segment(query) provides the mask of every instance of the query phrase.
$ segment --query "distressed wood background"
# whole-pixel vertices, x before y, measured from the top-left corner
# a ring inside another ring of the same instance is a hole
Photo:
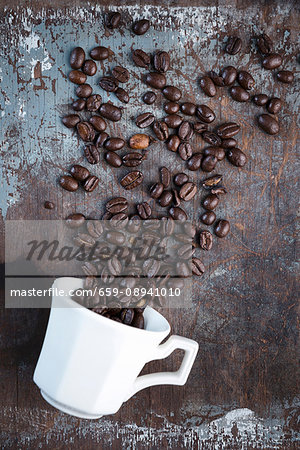
[[[297,203],[297,160],[296,156],[298,97],[297,82],[290,86],[274,82],[273,73],[262,70],[252,37],[264,30],[274,40],[276,49],[284,55],[284,68],[297,70],[299,15],[296,1],[180,1],[125,3],[73,1],[17,2],[13,0],[8,4],[1,1],[0,109],[1,125],[0,207],[2,232],[5,219],[60,219],[77,210],[95,219],[102,216],[105,199],[124,193],[117,181],[126,170],[111,168],[103,162],[92,170],[101,178],[100,188],[92,194],[81,192],[69,193],[59,188],[57,178],[73,163],[83,162],[81,141],[61,124],[60,118],[67,112],[74,94],[74,86],[66,78],[70,50],[77,44],[88,50],[97,44],[110,47],[115,55],[98,65],[98,73],[92,80],[93,87],[101,75],[118,63],[128,68],[131,75],[128,85],[132,94],[121,123],[109,125],[110,133],[127,138],[137,130],[130,116],[149,110],[162,117],[162,96],[152,108],[141,103],[141,95],[148,89],[140,80],[144,72],[134,66],[129,56],[131,46],[151,52],[157,49],[170,50],[173,69],[167,73],[167,81],[183,89],[183,99],[210,105],[216,112],[218,124],[231,119],[241,124],[242,130],[238,137],[239,145],[249,157],[248,165],[240,171],[223,161],[217,169],[223,174],[229,194],[220,203],[217,214],[230,220],[233,229],[227,239],[216,241],[208,254],[198,252],[208,269],[204,277],[196,280],[192,308],[164,311],[175,333],[195,339],[200,343],[199,353],[187,384],[183,387],[160,386],[142,391],[124,405],[117,414],[95,421],[81,420],[60,413],[44,402],[31,379],[42,343],[48,317],[48,310],[5,310],[2,295],[0,322],[0,448],[106,449],[255,448],[299,448],[299,384],[295,228],[295,215]],[[284,98],[283,111],[279,114],[280,134],[274,138],[263,133],[255,126],[255,117],[261,110],[252,104],[238,104],[231,99],[224,88],[214,100],[206,98],[197,85],[198,76],[207,70],[231,64],[251,71],[256,81],[255,91]],[[148,198],[147,189],[150,182],[157,179],[159,166],[166,165],[174,172],[184,170],[185,163],[159,143],[151,151],[143,166],[145,177],[143,188],[126,195],[131,204]],[[123,13],[124,26],[109,34],[103,26],[103,13],[109,9],[117,9]],[[235,56],[226,55],[222,50],[227,33],[237,33],[243,39],[243,51]],[[153,25],[145,36],[134,36],[130,30],[131,21],[141,17],[151,18]],[[201,192],[188,207],[189,218],[197,221],[201,212]],[[180,353],[167,361],[160,361],[151,365],[152,371],[179,365]],[[50,212],[42,207],[45,200],[52,200],[57,208]],[[200,138],[193,138],[194,148],[204,147]],[[191,176],[197,183],[203,175],[194,172]]]

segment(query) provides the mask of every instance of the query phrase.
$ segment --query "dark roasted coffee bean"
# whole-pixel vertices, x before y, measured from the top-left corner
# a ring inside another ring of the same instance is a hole
[[[215,234],[220,238],[226,237],[228,234],[230,230],[230,223],[226,220],[222,219],[217,222],[215,229]]]
[[[99,84],[102,89],[108,92],[114,92],[117,90],[118,86],[118,81],[112,77],[110,76],[105,76],[100,79]]]
[[[214,97],[216,94],[217,93],[215,85],[211,78],[207,76],[203,76],[205,77],[200,78],[200,83],[199,81],[200,86],[205,94],[210,97]]]
[[[93,60],[95,60],[99,61],[107,59],[109,55],[109,51],[106,47],[100,46],[94,48],[90,51],[90,55]]]
[[[218,160],[215,156],[211,155],[208,155],[203,158],[201,162],[201,167],[203,171],[207,172],[211,172],[215,167],[218,161]]]
[[[223,124],[219,126],[218,126],[216,131],[218,135],[221,138],[229,138],[235,136],[240,130],[240,125],[237,124],[233,122],[227,122]]]
[[[237,141],[233,138],[225,138],[224,140],[223,138],[220,146],[226,149],[228,148],[232,148],[237,146]]]
[[[78,70],[72,70],[69,74],[69,79],[72,83],[76,84],[81,85],[85,83],[87,78],[86,74]]]
[[[119,86],[115,92],[116,97],[123,103],[127,104],[129,101],[129,96],[127,92],[122,88],[120,87]]]
[[[108,260],[107,267],[109,271],[112,275],[117,276],[121,273],[122,269],[122,265],[117,256],[115,255]]]
[[[205,267],[203,263],[200,259],[196,258],[193,258],[192,260],[191,267],[192,273],[197,276],[202,276],[205,271]]]
[[[84,99],[78,99],[73,102],[72,107],[75,111],[81,111],[85,109],[86,105],[86,100]]]
[[[127,230],[131,233],[137,233],[141,227],[141,221],[139,216],[137,215],[135,215],[130,218],[128,223]]]
[[[231,55],[235,55],[236,54],[240,51],[242,46],[242,42],[240,38],[236,36],[229,36],[225,48],[225,52]]]
[[[153,58],[153,63],[154,69],[158,72],[163,72],[163,73],[167,72],[170,66],[170,57],[168,53],[164,51],[158,51],[160,52],[156,52]]]
[[[159,202],[160,206],[165,207],[169,206],[171,203],[173,199],[173,196],[171,191],[164,190],[161,195],[159,199]]]
[[[68,191],[73,192],[77,190],[79,186],[78,181],[74,178],[72,176],[66,175],[60,178],[59,182],[62,188]]]
[[[190,158],[192,157],[193,153],[192,146],[187,142],[183,142],[179,145],[178,150],[179,156],[180,156],[182,160],[186,161]]]
[[[214,113],[208,106],[204,105],[198,105],[196,110],[196,114],[198,118],[202,121],[206,123],[210,123],[214,121],[216,116],[215,115]]]
[[[92,60],[86,60],[83,65],[82,70],[86,75],[93,76],[95,75],[97,71],[97,67],[96,63]]]
[[[113,198],[106,203],[106,210],[111,213],[114,214],[115,214],[126,211],[128,207],[128,203],[126,199],[123,197],[117,197]]]
[[[137,204],[137,211],[140,217],[145,220],[145,219],[149,219],[151,215],[152,211],[150,205],[146,202],[144,202],[140,204]]]
[[[220,137],[215,133],[210,131],[204,131],[201,136],[202,136],[203,140],[213,146],[220,146],[222,141]]]
[[[283,71],[279,71],[276,76],[278,81],[289,84],[293,82],[294,80],[294,76],[293,72],[286,70],[281,70]]]
[[[170,216],[175,220],[183,221],[187,220],[187,215],[185,211],[182,208],[178,207],[171,207],[169,211]]]
[[[102,221],[98,220],[90,220],[88,221],[87,222],[87,230],[90,235],[95,238],[96,238],[100,237],[103,233],[103,226]]]
[[[98,136],[95,144],[97,149],[101,148],[101,146],[102,148],[105,142],[109,137],[109,135],[105,132],[100,132],[100,134]]]
[[[209,189],[213,187],[218,185],[222,180],[222,175],[217,174],[208,178],[203,181],[202,185],[205,189]]]
[[[125,142],[123,139],[119,138],[109,138],[105,141],[104,146],[105,148],[110,151],[117,151],[123,148],[125,144]]]
[[[116,153],[113,151],[108,151],[105,155],[105,159],[107,163],[113,167],[120,167],[122,164],[122,160],[120,156]]]
[[[237,80],[241,87],[247,90],[249,90],[253,88],[255,84],[255,81],[251,74],[246,71],[241,71],[238,73]]]
[[[208,71],[208,75],[212,80],[216,86],[223,87],[224,85],[224,79],[214,71],[210,71],[209,73]]]
[[[122,157],[123,165],[129,167],[135,167],[140,165],[145,158],[146,160],[146,156],[141,154],[142,153],[135,152],[131,152],[126,154]]]
[[[93,141],[95,138],[95,131],[92,125],[88,122],[79,122],[77,125],[77,130],[78,134],[82,140],[86,142],[91,141]]]
[[[154,115],[150,112],[146,112],[146,113],[141,114],[138,116],[137,116],[135,121],[136,125],[140,128],[145,128],[151,125],[155,120],[155,119]]]
[[[262,62],[262,66],[266,69],[268,70],[272,70],[279,67],[282,63],[282,58],[280,54],[276,53],[271,53],[269,54],[263,58]]]
[[[94,94],[89,97],[86,102],[86,109],[91,112],[94,112],[98,110],[101,105],[102,99],[102,97],[98,94]],[[90,122],[92,123],[91,120]]]
[[[175,114],[179,111],[180,107],[180,105],[178,103],[174,102],[169,102],[164,105],[164,109],[167,114]]]
[[[150,21],[146,19],[142,19],[140,20],[135,22],[132,27],[133,32],[137,35],[144,35],[148,30],[150,26]]]
[[[193,126],[194,132],[195,132],[199,134],[202,134],[207,131],[208,127],[208,125],[206,123],[196,122],[192,124],[194,125]]]
[[[270,99],[267,105],[267,109],[269,113],[273,114],[277,114],[281,109],[282,105],[280,98],[274,97]]]
[[[112,11],[108,13],[107,13],[105,17],[105,23],[107,27],[111,29],[115,29],[118,28],[119,24],[120,24],[121,16],[120,12],[116,12]]]
[[[187,164],[187,168],[192,171],[195,171],[199,169],[201,165],[202,155],[201,153],[196,153],[188,160]]]
[[[78,97],[81,98],[85,98],[89,97],[92,93],[93,89],[92,88],[89,84],[82,84],[77,87],[75,92]]]
[[[80,47],[77,47],[73,49],[70,55],[70,65],[72,69],[80,69],[82,66],[85,60],[85,54],[84,50]]]
[[[188,244],[180,245],[178,249],[177,248],[177,253],[180,258],[181,259],[179,260],[184,259],[186,260],[191,258],[195,252],[195,248],[192,247],[190,243],[186,243]]]
[[[99,116],[95,115],[90,117],[89,121],[95,129],[97,131],[101,132],[105,130],[107,126],[107,125],[103,118]]]
[[[62,123],[68,128],[72,128],[76,126],[80,121],[80,117],[76,114],[70,114],[68,115],[63,117],[62,119]]]
[[[178,128],[181,124],[183,120],[184,119],[180,116],[176,114],[172,114],[170,115],[166,115],[168,116],[164,117],[164,121],[167,125],[168,127],[173,129]]]
[[[208,225],[212,225],[216,219],[216,214],[212,211],[206,211],[200,216],[200,220],[205,224]]]
[[[127,69],[121,66],[115,66],[112,70],[112,74],[115,79],[121,83],[125,83],[128,82],[129,78],[130,78],[129,73]]]
[[[84,153],[87,160],[90,164],[98,164],[100,161],[100,156],[96,146],[95,146],[91,144],[85,146]]]
[[[172,189],[173,199],[173,203],[175,207],[179,207],[181,203],[181,198],[180,200],[179,194],[176,189]]]
[[[265,55],[271,53],[273,47],[273,43],[269,36],[264,33],[257,37],[257,47],[261,54]]]
[[[155,199],[158,199],[161,195],[164,189],[164,188],[163,184],[158,182],[158,183],[153,184],[150,188],[150,196]]]
[[[271,135],[274,135],[278,133],[279,131],[279,126],[277,121],[271,116],[267,114],[263,114],[258,117],[258,123],[259,127],[267,133]]]
[[[195,183],[191,182],[188,182],[181,186],[179,193],[180,198],[185,201],[189,201],[196,195],[197,191],[197,187]]]
[[[145,260],[143,264],[143,272],[148,278],[152,278],[156,276],[160,268],[160,262],[157,260],[153,258],[149,258]]]
[[[177,173],[174,177],[174,184],[177,186],[181,186],[186,183],[188,182],[189,178],[187,174],[183,173]]]
[[[84,181],[90,174],[89,170],[82,166],[75,164],[77,165],[73,165],[70,170],[70,174],[77,180],[80,181]]]
[[[232,148],[227,151],[227,155],[226,156],[230,163],[237,167],[242,167],[246,164],[247,160],[247,158],[246,156],[240,149],[236,148]]]
[[[224,85],[227,86],[229,86],[233,84],[237,77],[237,70],[232,66],[228,66],[221,70],[221,75],[224,81]]]
[[[203,201],[203,206],[206,210],[210,210],[210,211],[214,210],[217,206],[219,202],[219,199],[217,195],[213,194],[209,194]]]
[[[246,90],[239,86],[234,86],[229,89],[229,90],[231,97],[236,101],[241,102],[245,102],[249,100],[250,96],[250,95]]]
[[[111,230],[113,231],[108,231],[106,235],[106,238],[109,243],[117,245],[121,245],[124,244],[125,240],[125,234],[119,231]]]
[[[50,201],[45,201],[44,204],[44,208],[49,210],[53,210],[55,207],[54,203]]]
[[[112,121],[118,121],[120,120],[122,116],[122,112],[121,109],[114,105],[110,103],[105,103],[101,105],[99,109],[99,113],[105,118]]]
[[[225,152],[223,148],[221,147],[208,147],[204,149],[203,152],[204,157],[206,157],[210,155],[215,156],[219,162],[225,158]]]
[[[131,326],[136,328],[143,329],[144,329],[144,317],[142,312],[136,313],[135,311],[134,316],[134,317],[131,323]]]
[[[103,220],[110,220],[112,218],[112,214],[109,212],[107,211],[103,214],[102,219]]]
[[[182,95],[181,90],[174,86],[165,86],[162,92],[165,97],[166,98],[172,102],[176,102],[180,99]]]
[[[161,167],[160,170],[160,178],[161,182],[166,189],[170,184],[171,180],[171,174],[168,168],[164,167]]]
[[[212,235],[209,231],[205,230],[203,231],[201,231],[199,237],[199,241],[200,247],[204,250],[209,251],[212,247],[213,240]]]
[[[156,93],[155,93],[152,91],[147,91],[143,96],[143,98],[142,98],[144,102],[145,103],[149,105],[153,104],[156,101],[157,97]]]
[[[79,233],[78,235],[74,237],[74,241],[77,246],[79,246],[84,245],[88,247],[92,247],[95,243],[95,239],[93,237],[86,233]]]
[[[87,192],[91,192],[95,190],[99,183],[99,178],[95,176],[91,175],[85,181],[83,185],[83,187]]]
[[[80,227],[84,224],[86,219],[84,215],[80,213],[71,213],[66,219],[66,223],[69,228],[78,228]]]
[[[226,189],[222,187],[215,187],[217,188],[212,188],[211,191],[212,194],[221,195],[223,195],[227,193]]]
[[[183,121],[180,126],[178,130],[178,136],[181,140],[186,141],[190,140],[192,138],[193,134],[193,128],[191,124],[187,121]]]
[[[169,135],[168,127],[166,123],[162,121],[155,121],[153,125],[153,130],[157,138],[162,141],[168,139]]]
[[[162,89],[164,88],[166,84],[166,80],[165,75],[161,73],[151,72],[147,74],[145,80],[146,84],[153,88],[158,89]]]
[[[143,176],[142,172],[138,171],[134,171],[126,174],[120,181],[121,186],[127,190],[131,190],[131,189],[135,188],[141,184],[143,180]]]
[[[132,58],[134,62],[138,67],[147,68],[149,67],[150,63],[150,56],[142,50],[141,49],[137,49],[132,51]]]
[[[167,147],[169,151],[175,152],[177,151],[180,144],[180,140],[178,136],[176,135],[172,135],[169,139],[167,143]]]
[[[112,216],[112,217],[110,220],[110,225],[118,229],[124,229],[127,225],[129,220],[128,217],[129,216],[125,213],[121,212]],[[121,258],[122,256],[124,259],[128,256],[129,252],[128,248],[125,252],[125,249],[120,249],[120,254],[117,255]],[[127,251],[128,249],[128,253]]]
[[[148,148],[151,143],[154,142],[153,138],[145,134],[134,134],[129,140],[129,146],[130,148],[140,150]]]
[[[194,103],[188,102],[186,102],[181,105],[181,111],[186,115],[192,116],[195,115],[196,109],[196,105]]]
[[[253,97],[253,102],[258,106],[265,106],[268,101],[268,96],[265,94],[258,94]]]

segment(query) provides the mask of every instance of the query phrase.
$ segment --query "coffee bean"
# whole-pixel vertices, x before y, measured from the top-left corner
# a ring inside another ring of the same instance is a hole
[[[183,142],[179,145],[178,150],[179,156],[180,156],[182,160],[186,161],[191,158],[193,154],[193,150],[191,145],[187,142]]]
[[[212,235],[209,231],[205,230],[203,231],[201,231],[199,235],[199,241],[200,247],[204,250],[209,251],[212,247],[213,240]]]
[[[225,48],[225,52],[231,55],[235,55],[236,54],[240,51],[242,46],[242,42],[240,38],[236,36],[229,36]]]
[[[76,84],[81,85],[85,83],[87,78],[86,74],[78,70],[72,70],[69,74],[69,79],[72,83]]]
[[[209,189],[213,187],[218,185],[222,180],[222,175],[217,174],[208,178],[203,181],[202,185],[205,189]]]
[[[78,134],[82,140],[86,142],[91,141],[93,141],[95,138],[95,131],[92,125],[88,122],[79,122],[77,125],[77,130]]]
[[[134,171],[126,174],[120,181],[120,183],[124,189],[129,190],[135,188],[141,184],[143,180],[143,176],[142,172],[138,171]]]
[[[173,152],[175,152],[177,151],[180,144],[180,140],[178,136],[176,135],[172,135],[169,139],[167,143],[167,149]]]
[[[237,80],[241,87],[245,89],[245,90],[249,90],[253,88],[255,84],[255,81],[251,74],[246,71],[241,71],[238,73]]]
[[[168,53],[164,51],[158,51],[160,52],[156,52],[153,58],[153,64],[154,68],[157,72],[161,72],[163,73],[167,72],[170,66],[170,57]]]
[[[132,58],[134,62],[138,67],[147,68],[149,67],[150,63],[150,56],[142,50],[141,49],[137,49],[132,51]]]
[[[116,245],[120,245],[124,244],[125,240],[125,236],[123,232],[112,230],[112,231],[108,231],[106,235],[106,238],[109,243]]]
[[[70,58],[70,65],[72,69],[80,69],[82,66],[85,60],[85,54],[84,50],[80,47],[76,47],[71,51]]]
[[[194,103],[188,102],[186,102],[181,105],[181,111],[186,115],[193,116],[195,114],[196,110],[196,105]],[[176,112],[179,110],[175,111]]]
[[[274,97],[268,101],[267,108],[268,112],[272,114],[276,114],[280,111],[282,106],[282,102],[281,102],[280,98]]]
[[[155,119],[154,115],[150,112],[148,112],[138,115],[135,121],[136,125],[140,128],[145,128],[151,125],[155,120]]]
[[[122,113],[121,109],[114,105],[110,103],[104,103],[100,106],[99,111],[99,113],[105,118],[112,121],[119,121],[122,117]]]
[[[183,221],[187,220],[187,215],[185,211],[182,208],[178,207],[171,207],[169,211],[170,216],[175,220]]]
[[[91,175],[85,181],[83,185],[84,190],[88,192],[91,192],[95,190],[99,183],[99,178],[95,176]]]
[[[78,181],[74,178],[72,176],[66,175],[60,178],[59,182],[62,188],[68,191],[73,192],[77,190],[79,186]]]
[[[203,201],[203,206],[206,210],[210,210],[210,211],[214,210],[217,206],[219,202],[219,199],[217,195],[215,194],[209,194]]]
[[[227,66],[221,71],[221,75],[224,81],[224,85],[227,86],[229,86],[233,84],[237,77],[237,70],[232,66]]]
[[[107,163],[111,166],[116,168],[121,166],[122,164],[122,160],[120,156],[116,153],[113,151],[108,151],[105,155],[105,159]]]
[[[221,147],[216,147],[210,146],[212,147],[208,147],[203,150],[203,155],[206,157],[210,155],[215,156],[219,162],[225,158],[225,152],[223,148]]]
[[[268,134],[273,135],[277,134],[279,131],[279,126],[277,121],[271,116],[267,114],[263,114],[258,117],[258,123],[259,127],[263,130]]]
[[[211,155],[207,155],[209,156],[205,156],[201,162],[201,167],[203,171],[207,172],[211,172],[215,167],[218,161],[218,160],[215,156]]]
[[[174,102],[169,102],[164,105],[164,109],[167,114],[175,114],[179,111],[180,107],[180,105],[178,103]]]
[[[84,153],[87,160],[90,164],[98,164],[100,161],[100,156],[96,146],[95,146],[91,144],[85,146]]]
[[[73,102],[72,107],[75,111],[81,111],[85,109],[86,105],[86,100],[82,99],[78,99]]]
[[[264,33],[257,37],[257,46],[260,53],[264,55],[272,53],[271,52],[273,47],[273,43],[269,36]]]
[[[193,258],[192,260],[191,267],[192,273],[197,276],[202,276],[205,271],[205,267],[203,263],[200,259],[196,258]]]
[[[225,138],[224,140],[223,138],[220,146],[226,149],[228,148],[232,148],[237,146],[237,141],[233,138]]]
[[[212,225],[216,219],[216,214],[212,211],[206,211],[200,216],[200,220],[205,224],[208,225]]]
[[[237,167],[242,167],[246,164],[247,160],[247,158],[246,156],[240,149],[236,148],[232,148],[227,151],[227,158],[231,164],[232,164]]]
[[[211,191],[212,194],[215,194],[219,196],[219,195],[223,195],[227,193],[226,189],[223,187],[215,187],[217,188],[212,188]]]
[[[129,96],[127,92],[122,88],[120,87],[119,86],[115,92],[116,97],[122,102],[126,104],[129,102]]]
[[[160,176],[161,182],[166,189],[170,184],[171,180],[171,175],[169,169],[165,167],[161,167],[160,170]]]
[[[131,233],[136,233],[140,230],[141,226],[141,221],[139,216],[137,215],[135,215],[130,218],[128,223],[127,230]]]
[[[164,117],[164,121],[167,125],[168,127],[173,129],[178,128],[181,124],[183,120],[184,119],[180,116],[176,114],[171,114]]]
[[[229,90],[231,97],[236,101],[241,102],[245,102],[249,100],[250,96],[250,95],[246,90],[239,86],[234,86],[229,89]]]
[[[186,260],[191,258],[195,252],[195,248],[192,247],[190,243],[185,244],[178,247],[177,252],[177,253],[181,260],[183,259]]]
[[[154,142],[153,138],[145,134],[134,134],[129,140],[129,147],[133,149],[137,149],[140,150],[148,148],[151,143]]]
[[[192,171],[195,171],[199,169],[201,165],[202,155],[201,153],[196,153],[188,160],[187,164],[187,168]]]
[[[179,193],[179,197],[183,200],[185,201],[189,201],[196,195],[197,191],[197,187],[195,183],[191,182],[187,182],[181,186]]]
[[[86,109],[91,112],[94,112],[98,110],[101,105],[102,99],[101,95],[95,94],[89,97],[86,102]],[[92,123],[91,120],[90,122]]]
[[[230,223],[226,220],[222,219],[217,222],[215,229],[215,234],[220,238],[226,237],[228,234],[230,230]]]
[[[268,101],[268,96],[265,94],[258,94],[253,97],[253,102],[258,106],[265,106]]]
[[[97,131],[101,132],[105,130],[107,126],[107,125],[103,118],[99,116],[95,115],[90,117],[89,121],[95,129]]]
[[[90,235],[95,238],[96,238],[100,237],[103,233],[104,230],[103,229],[102,221],[98,220],[91,220],[87,221],[87,230]]]
[[[107,211],[107,212],[104,213],[102,217],[102,220],[110,220],[112,218],[112,214],[111,213]]]
[[[121,83],[127,83],[130,77],[129,73],[127,69],[121,66],[115,66],[112,70],[112,74],[115,79]]]
[[[109,271],[112,275],[117,276],[121,273],[122,269],[122,265],[117,256],[115,255],[108,260],[107,267]]]
[[[168,127],[166,123],[162,121],[155,121],[153,125],[153,130],[157,138],[162,141],[168,139],[169,135]]]
[[[203,133],[207,131],[208,127],[206,123],[196,122],[192,124],[194,125],[193,126],[194,132],[195,132],[202,135]]]
[[[162,89],[164,88],[166,84],[166,80],[165,75],[161,73],[151,72],[147,74],[145,80],[146,84],[153,88],[158,89]]]
[[[146,156],[141,154],[137,152],[131,152],[126,154],[122,157],[123,165],[129,167],[135,167],[140,165],[145,158],[146,160]]]
[[[216,117],[214,113],[208,106],[204,105],[198,105],[196,110],[196,114],[198,118],[202,121],[206,123],[210,123],[214,121]]]
[[[178,130],[178,136],[181,140],[186,141],[190,140],[192,138],[193,134],[193,128],[191,124],[187,121],[183,121],[180,126]]]
[[[165,97],[166,98],[172,102],[176,102],[180,99],[182,95],[181,90],[174,86],[165,86],[162,91],[162,92]]]
[[[163,184],[158,182],[158,183],[153,184],[150,188],[150,196],[155,199],[158,199],[161,195],[164,189],[164,188]]]
[[[216,131],[218,135],[221,138],[229,138],[235,136],[240,130],[240,125],[236,124],[238,123],[231,122],[227,122],[223,124],[219,126],[218,126]]]
[[[70,114],[68,115],[63,117],[62,119],[62,123],[68,128],[72,128],[76,126],[80,121],[80,117],[76,114]]]
[[[100,132],[100,133],[97,138],[95,144],[97,149],[101,148],[101,146],[102,148],[105,142],[109,137],[109,135],[105,132]]]
[[[172,189],[173,199],[173,203],[175,207],[179,207],[181,203],[181,200],[177,191],[175,190],[177,189]]]
[[[178,186],[182,186],[184,184],[188,182],[189,178],[187,174],[183,173],[177,173],[174,178],[174,184]]]
[[[220,146],[222,141],[220,137],[215,133],[210,131],[204,131],[201,136],[202,136],[203,140],[213,146]]]
[[[82,245],[89,247],[91,247],[95,244],[95,240],[93,237],[86,233],[79,233],[78,235],[74,237],[74,241],[76,245],[80,247]],[[92,270],[93,267],[94,266],[90,266]],[[92,274],[95,275],[96,275],[96,273]]]
[[[294,76],[293,72],[286,70],[281,70],[283,71],[279,71],[276,76],[278,81],[289,84],[293,82],[294,80]]]
[[[84,215],[80,213],[71,213],[66,219],[66,223],[69,228],[78,228],[80,227],[84,224],[86,219]]]
[[[282,58],[280,54],[276,53],[271,53],[269,54],[263,58],[262,62],[262,66],[266,69],[268,70],[272,70],[279,67],[282,63]]]
[[[114,92],[117,90],[118,86],[118,81],[112,77],[110,76],[105,76],[100,79],[99,84],[102,89],[108,92]]]
[[[99,47],[96,47],[90,51],[90,55],[93,60],[101,61],[107,59],[109,55],[109,50],[105,47],[101,46],[97,46]]]
[[[213,83],[217,86],[222,87],[224,86],[224,79],[214,71],[210,71],[209,73],[208,71],[208,76],[212,79]]]
[[[106,210],[111,213],[114,214],[115,214],[126,211],[128,207],[128,201],[123,197],[116,197],[114,198],[113,198],[106,203]]]
[[[105,141],[104,146],[105,148],[110,151],[117,151],[123,148],[125,144],[125,142],[123,139],[119,138],[109,138]]]
[[[107,27],[111,29],[115,29],[119,27],[121,16],[120,12],[115,12],[113,11],[106,14],[105,19],[105,23]]]
[[[137,211],[140,217],[145,220],[145,219],[149,219],[151,215],[152,211],[150,205],[146,202],[144,202],[140,204],[137,204]]]
[[[77,87],[75,93],[76,91],[76,95],[81,98],[85,98],[89,97],[92,93],[93,89],[92,88],[89,84],[82,84]]]
[[[144,329],[144,317],[142,312],[136,313],[135,311],[134,316],[134,317],[131,323],[131,326],[136,328],[143,329]]]
[[[143,98],[142,98],[144,102],[145,103],[149,105],[153,104],[156,100],[157,99],[157,95],[152,91],[147,91],[143,96]]]
[[[75,164],[77,165],[73,165],[70,170],[70,173],[73,177],[74,178],[79,181],[83,181],[88,178],[88,177],[90,174],[89,170],[82,166]]]
[[[44,204],[44,208],[46,209],[53,210],[55,207],[54,203],[50,201],[45,201]]]
[[[159,202],[160,206],[165,207],[169,206],[171,203],[173,199],[172,191],[164,190],[161,195],[159,199]]]
[[[86,60],[83,65],[82,70],[86,75],[93,76],[95,75],[97,71],[97,67],[96,63],[92,60]]]
[[[214,97],[216,94],[217,93],[215,85],[211,78],[207,76],[203,76],[205,77],[200,78],[200,83],[199,81],[200,86],[205,94],[210,97]]]
[[[141,20],[135,22],[132,27],[133,32],[137,35],[144,35],[148,30],[150,26],[150,21],[145,19],[141,19]]]

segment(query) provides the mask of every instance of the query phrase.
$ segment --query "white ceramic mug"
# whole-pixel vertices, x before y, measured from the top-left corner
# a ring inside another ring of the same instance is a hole
[[[63,412],[82,418],[96,419],[103,415],[116,413],[122,404],[140,390],[150,386],[165,384],[184,385],[190,372],[198,350],[198,342],[174,334],[164,344],[160,344],[170,331],[170,326],[166,319],[151,307],[147,307],[144,312],[145,326],[144,330],[124,325],[97,314],[74,302],[68,293],[71,289],[75,290],[82,287],[82,280],[74,278],[59,278],[52,287],[65,292],[64,296],[53,295],[50,317],[42,349],[34,374],[34,381],[40,389],[42,395],[46,401]],[[180,369],[174,372],[164,372],[137,376],[148,361],[166,358],[176,349],[183,349],[185,353]]]

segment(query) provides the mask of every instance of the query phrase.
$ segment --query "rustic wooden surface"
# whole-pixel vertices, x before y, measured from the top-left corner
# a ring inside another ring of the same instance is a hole
[[[102,20],[105,3],[68,2],[59,0],[52,2],[2,2],[1,35],[1,158],[1,189],[2,231],[5,219],[60,219],[77,209],[95,218],[101,216],[105,200],[122,192],[116,181],[125,170],[113,171],[102,162],[94,171],[102,180],[98,193],[92,194],[61,192],[56,178],[73,163],[82,161],[82,143],[61,125],[60,118],[67,110],[74,88],[66,79],[69,50],[77,43],[88,50],[98,43],[109,46],[116,55],[97,67],[100,74],[117,62],[125,65],[131,72],[130,86],[135,92],[120,124],[111,126],[111,133],[129,137],[136,129],[130,117],[151,108],[142,104],[140,96],[147,89],[139,80],[143,71],[135,68],[129,58],[131,44],[151,51],[170,48],[173,69],[167,75],[168,81],[182,88],[184,99],[211,105],[217,114],[217,123],[233,119],[243,126],[238,138],[240,147],[247,153],[250,162],[240,171],[224,162],[217,168],[224,176],[229,193],[218,208],[218,216],[230,218],[233,231],[227,239],[216,242],[210,254],[200,254],[207,267],[206,275],[195,283],[193,308],[165,311],[174,333],[196,339],[201,347],[186,387],[155,387],[142,391],[124,405],[117,414],[96,421],[80,420],[60,413],[44,402],[31,378],[42,343],[48,317],[48,310],[5,310],[2,302],[0,321],[0,448],[106,449],[135,448],[161,449],[166,448],[299,448],[299,383],[295,240],[295,215],[297,199],[297,83],[287,86],[274,83],[272,74],[262,70],[251,36],[264,30],[274,39],[277,50],[284,54],[284,68],[297,69],[297,36],[299,17],[296,1],[268,2],[243,1],[197,2],[153,2],[152,6],[133,2],[118,6],[126,22],[120,32],[105,33]],[[281,130],[279,136],[269,137],[257,129],[254,117],[260,110],[251,104],[243,105],[232,101],[225,90],[212,101],[201,93],[196,81],[203,71],[228,65],[250,69],[256,80],[256,91],[276,95],[286,99],[279,117]],[[147,197],[147,185],[156,178],[159,165],[167,165],[175,172],[184,169],[184,162],[158,144],[152,151],[144,165],[145,181],[142,191],[133,192],[126,196],[133,203]],[[237,32],[243,40],[244,52],[234,57],[222,53],[223,42],[228,32]],[[143,37],[132,36],[128,24],[138,17],[151,17],[155,26]],[[179,363],[181,354],[176,354],[170,360],[151,364],[152,369],[170,368]],[[201,210],[199,194],[189,209],[189,218],[198,219]],[[46,199],[54,201],[57,207],[54,211],[43,210],[43,203]],[[163,101],[160,96],[155,112],[160,117]],[[200,139],[194,139],[194,147],[204,146]],[[196,181],[202,175],[192,174]]]

